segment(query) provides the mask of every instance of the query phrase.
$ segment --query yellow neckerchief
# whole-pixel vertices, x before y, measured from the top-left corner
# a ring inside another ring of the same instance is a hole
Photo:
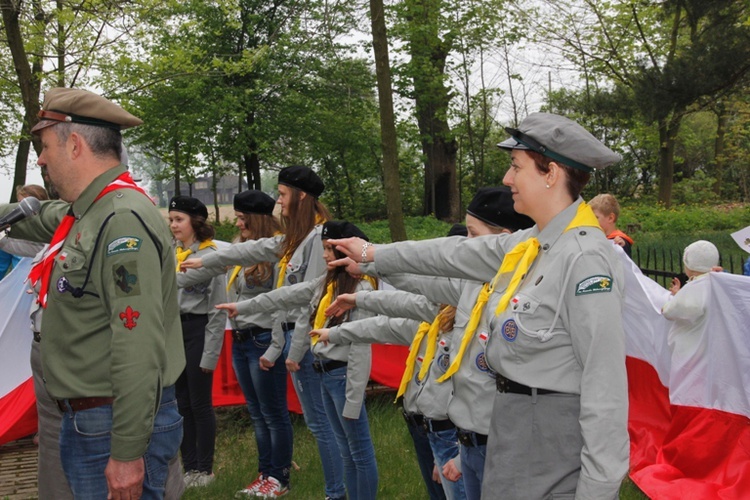
[[[279,269],[279,274],[276,285],[276,288],[280,288],[283,286],[286,273],[287,266],[292,256],[293,252],[290,252],[282,257],[278,265]],[[315,226],[320,225],[325,223],[327,221],[320,214],[316,214],[315,221]]]
[[[230,275],[226,288],[226,292],[229,293],[233,284],[242,268],[242,266],[238,265],[236,265],[233,269]]]
[[[517,290],[523,277],[525,276],[538,254],[539,248],[539,241],[535,236],[518,244],[509,252],[505,256],[501,264],[499,272],[502,274],[513,271],[511,279],[505,292],[502,296],[495,311],[496,316],[503,312],[507,307],[511,299]],[[589,226],[601,229],[595,216],[592,210],[585,202],[581,202],[573,219],[563,232],[564,233],[572,229],[582,226]]]
[[[372,288],[372,290],[378,290],[378,279],[371,276],[364,276],[362,279],[370,283]]]
[[[412,342],[407,359],[405,364],[405,368],[397,394],[396,399],[403,395],[413,375],[417,357],[422,341],[426,335],[428,343],[420,371],[418,377],[420,381],[426,376],[437,348],[437,339],[439,332],[439,328],[445,308],[443,308],[436,316],[432,323],[422,322],[419,327]]]
[[[326,319],[325,311],[330,305],[335,295],[335,281],[332,280],[326,287],[325,293],[320,300],[318,306],[313,324],[313,329],[320,329],[325,325]],[[311,341],[313,346],[317,344],[319,337],[317,335],[312,337]]]
[[[180,272],[180,267],[181,263],[185,261],[188,256],[192,254],[192,250],[190,248],[184,249],[178,246],[179,247],[175,247],[176,259],[177,261],[176,272]],[[210,239],[200,242],[198,249],[199,251],[210,247],[217,248],[215,243]]]

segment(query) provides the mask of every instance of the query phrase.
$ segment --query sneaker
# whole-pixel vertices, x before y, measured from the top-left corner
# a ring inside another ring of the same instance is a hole
[[[191,487],[197,476],[201,474],[200,471],[196,470],[192,470],[185,472],[183,477],[185,486],[187,488]]]
[[[209,485],[215,480],[215,476],[213,473],[203,472],[199,472],[193,479],[192,483],[191,483],[190,487],[204,487]]]
[[[257,496],[257,493],[260,488],[266,481],[266,477],[262,473],[257,476],[257,478],[243,489],[237,492],[235,496],[236,498],[240,498],[246,496]]]
[[[277,498],[286,495],[289,491],[288,485],[283,487],[276,478],[269,476],[263,484],[261,485],[256,494],[256,496],[263,498]]]

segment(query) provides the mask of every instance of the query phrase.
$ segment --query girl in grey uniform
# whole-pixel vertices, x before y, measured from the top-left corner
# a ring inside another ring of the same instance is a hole
[[[320,238],[323,223],[330,218],[328,210],[318,199],[324,189],[324,184],[314,171],[304,166],[292,166],[280,170],[278,178],[278,204],[281,208],[282,235],[239,243],[202,258],[185,260],[182,269],[196,269],[202,267],[249,266],[268,261],[278,261],[278,277],[274,288],[312,281],[325,274],[326,268]],[[343,469],[337,444],[323,404],[316,373],[313,368],[313,357],[309,347],[309,319],[306,307],[299,307],[279,312],[274,319],[271,344],[260,359],[261,366],[269,368],[279,361],[283,351],[287,351],[286,365],[291,374],[295,389],[301,404],[306,424],[316,438],[326,484],[325,489],[326,496],[333,500],[345,497]],[[289,491],[282,485],[276,485],[272,494],[279,497]],[[297,335],[292,335],[297,328],[301,332]]]
[[[488,366],[497,373],[497,388],[488,443],[482,494],[487,498],[617,498],[621,481],[628,469],[627,390],[621,308],[624,280],[618,260],[591,210],[579,196],[593,168],[604,168],[620,158],[575,122],[558,115],[535,113],[526,118],[517,129],[506,129],[513,137],[499,146],[512,152],[512,164],[503,181],[512,191],[516,210],[533,218],[535,227],[512,235],[472,239],[398,243],[376,248],[353,239],[335,242],[348,256],[365,261],[376,260],[379,271],[387,273],[402,272],[460,277],[489,281],[498,274],[499,283],[487,304],[489,339],[486,351]]]
[[[187,367],[177,380],[175,388],[179,410],[184,419],[184,434],[181,446],[182,461],[186,472],[186,486],[205,486],[214,480],[213,465],[216,429],[216,424],[212,401],[213,373],[217,364],[223,343],[227,315],[214,306],[226,300],[226,282],[224,276],[220,275],[186,288],[180,289],[178,294]],[[216,246],[212,239],[215,233],[213,227],[207,223],[208,212],[204,204],[197,199],[185,196],[175,196],[169,202],[169,225],[177,243],[176,252],[178,264],[189,255],[203,256],[216,250]],[[126,285],[129,279],[125,275],[120,277]]]
[[[344,466],[346,486],[349,498],[360,500],[375,499],[377,491],[378,475],[364,402],[364,393],[369,377],[371,365],[371,352],[368,344],[329,345],[307,337],[307,342],[315,359],[314,366],[327,415],[334,431]],[[242,313],[266,313],[281,309],[287,309],[306,306],[308,311],[308,325],[318,327],[343,320],[325,318],[325,310],[338,294],[373,289],[371,280],[351,277],[344,269],[335,268],[316,280],[289,287],[285,287],[242,302],[216,306],[229,312],[230,318]],[[359,236],[364,238],[364,234],[352,224],[342,221],[329,221],[324,224],[322,236],[325,261],[330,262],[341,257],[327,241],[332,236]],[[370,315],[360,310],[353,310],[345,320],[353,321]]]
[[[410,346],[410,353],[398,393],[397,400],[403,395],[404,416],[408,424],[419,425],[425,429],[446,498],[453,500],[461,500],[465,498],[463,482],[460,477],[449,480],[442,475],[443,466],[458,457],[458,443],[455,426],[446,415],[452,387],[448,384],[440,384],[435,381],[445,373],[449,363],[449,353],[451,348],[455,307],[444,304],[435,315],[436,305],[422,296],[400,291],[360,292],[348,295],[363,308],[362,304],[367,304],[366,308],[377,313],[386,314],[392,318],[382,316],[311,331],[311,335],[319,335],[321,341],[337,344],[347,344],[352,342],[391,343]],[[428,475],[424,480],[432,481]]]

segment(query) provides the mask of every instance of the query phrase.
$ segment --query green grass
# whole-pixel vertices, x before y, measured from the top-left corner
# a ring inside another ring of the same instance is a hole
[[[393,393],[368,394],[367,405],[369,419],[379,471],[379,483],[378,498],[398,500],[422,499],[427,497],[420,475],[411,439],[397,406],[393,404]],[[208,487],[187,490],[183,498],[187,500],[220,499],[232,498],[235,493],[255,478],[257,471],[256,451],[251,422],[244,407],[217,408],[218,431],[215,466],[216,481]],[[293,415],[294,437],[294,462],[299,466],[299,470],[293,470],[291,477],[292,490],[287,499],[323,499],[324,485],[321,467],[314,438],[305,425],[301,416]],[[638,500],[646,498],[631,481],[625,481],[619,498],[627,500]]]

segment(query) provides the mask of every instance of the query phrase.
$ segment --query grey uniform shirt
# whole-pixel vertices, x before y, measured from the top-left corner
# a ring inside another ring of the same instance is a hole
[[[346,383],[346,402],[342,413],[344,417],[354,419],[359,418],[364,400],[364,392],[369,378],[371,366],[371,350],[368,344],[339,345],[318,343],[312,347],[309,333],[311,329],[309,319],[323,296],[325,276],[321,276],[315,280],[277,289],[237,304],[238,314],[271,312],[278,309],[302,308],[305,312],[306,321],[303,330],[298,322],[293,335],[303,336],[296,342],[311,350],[316,358],[324,360],[334,360],[347,362]],[[349,315],[349,319],[353,321],[369,317],[370,313],[354,308]],[[362,279],[357,285],[357,290],[370,289],[370,283]],[[302,356],[297,359],[292,358],[290,353],[289,359],[298,363]]]
[[[247,266],[263,262],[279,262],[279,253],[284,236],[276,236],[271,238],[266,238],[238,243],[207,256],[202,260],[205,267],[221,267],[233,265],[242,265]],[[311,281],[326,273],[326,269],[321,241],[322,225],[316,225],[297,248],[287,264],[283,286]],[[307,349],[301,340],[310,330],[309,317],[305,317],[307,307],[299,307],[286,311],[286,315],[278,315],[275,319],[273,329],[272,342],[263,357],[274,362],[281,354],[285,344],[284,333],[280,326],[281,322],[295,322],[295,331],[299,329],[300,335],[293,335],[289,352],[290,359],[296,360],[301,359]]]
[[[430,241],[397,243],[377,247],[376,260],[379,271],[387,273],[408,272],[438,276],[462,277],[483,281],[491,281],[505,254],[518,243],[534,235],[540,240],[540,254],[516,293],[517,300],[499,317],[489,322],[491,338],[487,348],[489,366],[514,381],[531,386],[580,395],[580,419],[584,445],[581,452],[582,467],[576,494],[583,497],[602,498],[616,496],[622,479],[628,470],[629,440],[627,429],[628,401],[621,308],[624,280],[619,260],[599,228],[581,227],[564,232],[582,202],[581,198],[556,216],[540,234],[536,227],[509,235],[485,236],[471,239],[445,238]],[[501,293],[496,291],[487,306],[492,316]],[[611,289],[607,291],[596,291],[597,287]],[[496,289],[503,290],[506,284],[502,283]]]
[[[178,289],[178,300],[181,314],[188,313],[208,316],[208,322],[205,329],[205,335],[203,353],[201,359],[200,368],[215,370],[222,349],[227,319],[227,314],[225,310],[216,309],[215,305],[227,302],[226,289],[226,280],[223,273],[192,285]],[[216,252],[216,248],[208,247],[198,251],[201,242],[196,242],[190,248],[194,256],[202,258]],[[196,270],[189,270],[186,274],[190,275]]]

